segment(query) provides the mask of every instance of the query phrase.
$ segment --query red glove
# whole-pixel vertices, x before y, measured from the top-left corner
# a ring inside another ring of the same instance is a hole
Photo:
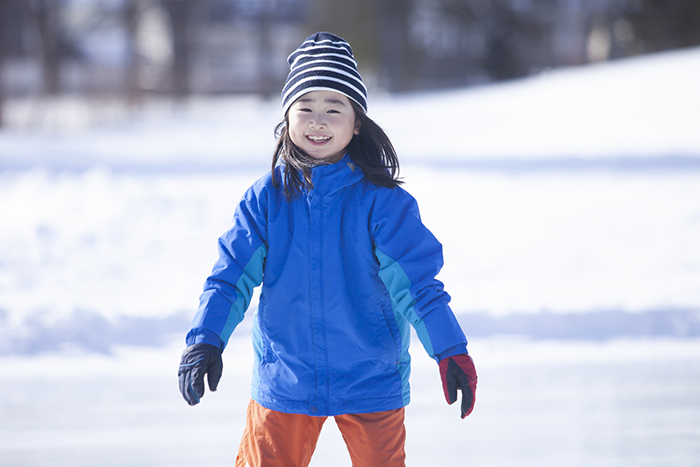
[[[477,382],[477,376],[475,367],[473,361],[469,355],[465,354],[461,354],[447,357],[440,361],[439,366],[445,397],[449,405],[454,403],[457,399],[457,389],[460,389],[462,393],[461,412],[461,418],[463,419],[471,413],[474,407]]]

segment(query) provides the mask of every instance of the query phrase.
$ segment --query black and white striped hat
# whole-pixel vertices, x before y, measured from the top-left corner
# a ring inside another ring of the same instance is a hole
[[[326,90],[336,91],[355,101],[367,112],[367,90],[357,69],[357,64],[354,58],[350,44],[342,38],[327,32],[319,32],[308,37],[288,58],[290,71],[282,92],[283,113],[285,116],[289,108],[299,97],[311,91]]]

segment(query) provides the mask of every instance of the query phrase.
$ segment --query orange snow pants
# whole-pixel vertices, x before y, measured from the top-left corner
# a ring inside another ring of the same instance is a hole
[[[251,400],[247,409],[246,427],[242,437],[235,467],[304,467],[308,466],[320,435],[321,429],[327,418],[300,414],[287,414],[265,408]],[[335,420],[346,444],[354,467],[405,467],[405,443],[404,408],[389,411],[363,414],[351,414],[335,416]]]

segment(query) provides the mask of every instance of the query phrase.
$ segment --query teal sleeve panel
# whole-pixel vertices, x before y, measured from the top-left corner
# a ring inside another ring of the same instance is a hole
[[[254,185],[244,196],[236,209],[232,227],[219,238],[218,245],[219,256],[209,276],[205,282],[198,309],[186,338],[187,345],[201,342],[208,343],[224,348],[237,325],[241,322],[250,303],[255,287],[262,283],[267,252],[266,234],[267,226],[265,192]]]
[[[380,264],[379,275],[390,294],[396,311],[412,324],[423,346],[430,356],[435,359],[452,352],[454,348],[466,350],[467,341],[458,322],[449,306],[450,297],[444,289],[443,285],[436,277],[443,265],[442,246],[422,222],[415,199],[401,188],[395,188],[384,192],[386,196],[377,200],[373,213],[372,223],[375,255]]]
[[[264,244],[257,248],[248,263],[243,269],[235,283],[226,282],[227,268],[216,268],[207,280],[204,291],[200,298],[200,306],[189,331],[186,340],[188,345],[201,342],[208,343],[224,348],[237,325],[243,320],[245,312],[248,308],[255,288],[262,283],[264,266],[267,249]],[[231,259],[224,252],[217,263],[231,263]],[[228,269],[236,269],[232,265]]]
[[[423,320],[416,314],[415,307],[416,302],[412,297],[410,293],[411,282],[401,267],[399,263],[377,249],[375,249],[375,254],[380,263],[379,275],[389,292],[395,310],[415,328],[418,337],[426,351],[431,357],[435,356],[434,349]]]
[[[236,326],[243,321],[245,312],[248,308],[255,288],[262,283],[263,277],[264,264],[267,250],[266,245],[263,244],[256,250],[251,259],[244,269],[242,274],[235,287],[237,298],[231,305],[228,317],[222,329],[220,338],[226,345]]]

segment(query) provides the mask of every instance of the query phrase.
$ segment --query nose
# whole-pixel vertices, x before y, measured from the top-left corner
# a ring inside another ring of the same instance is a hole
[[[323,129],[327,126],[324,116],[326,115],[322,113],[315,113],[311,118],[309,121],[309,126],[316,129]]]

